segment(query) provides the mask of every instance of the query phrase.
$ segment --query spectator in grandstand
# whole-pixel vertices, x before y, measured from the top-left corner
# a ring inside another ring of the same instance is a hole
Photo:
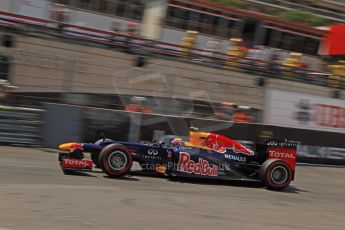
[[[188,57],[192,57],[192,49],[196,47],[197,43],[197,37],[198,33],[197,31],[193,31],[189,30],[191,31],[187,31],[187,35],[181,39],[181,44],[180,44],[183,48],[181,50],[182,54],[186,55]]]
[[[211,57],[215,57],[215,51],[216,53],[219,49],[220,44],[220,40],[216,38],[213,39],[207,42],[206,46],[206,50],[207,52],[205,53],[206,55]]]
[[[251,111],[251,108],[247,106],[238,106],[235,112],[234,113],[233,118],[233,122],[238,123],[254,123],[255,121],[255,119]]]
[[[12,85],[6,80],[0,79],[0,103],[3,105],[9,104],[11,102],[7,99],[9,99],[8,94],[9,96],[8,92],[12,89],[18,88]]]
[[[132,103],[130,104],[125,107],[125,111],[130,112],[134,112],[149,113],[154,113],[150,109],[142,105],[134,103]]]
[[[117,38],[120,32],[119,28],[120,26],[119,22],[113,22],[111,27],[110,30],[111,33],[110,38],[111,47],[114,47],[116,42],[117,42]]]
[[[228,58],[227,66],[228,66],[232,69],[238,68],[240,65],[240,61],[246,56],[247,50],[243,44],[243,43],[242,39],[238,38],[232,38],[229,40],[233,43],[229,46],[227,54],[229,55],[229,60]]]
[[[280,54],[280,50],[278,49],[273,49],[270,56],[268,61],[270,64],[270,68],[268,68],[271,75],[273,75],[273,78],[275,75],[279,75],[281,74],[281,70],[280,65],[281,67]]]
[[[50,20],[52,20],[55,28],[57,28],[61,33],[63,30],[64,24],[69,22],[70,18],[70,13],[65,6],[66,5],[54,3],[52,7],[52,9],[50,13]]]
[[[259,46],[257,45],[250,49],[249,49],[246,55],[246,59],[242,62],[247,65],[249,71],[252,72],[254,71],[255,72],[259,70],[261,70],[266,67],[266,65],[265,58],[266,54],[262,46]]]
[[[5,100],[7,94],[5,85],[4,82],[6,81],[0,80],[0,102],[2,102],[2,104]]]
[[[127,35],[125,42],[126,46],[127,52],[132,53],[133,43],[133,38],[131,37],[138,36],[139,34],[138,23],[134,22],[129,22],[128,21],[126,30],[124,34]]]
[[[304,66],[303,62],[302,61],[302,53],[292,52],[289,57],[284,60],[282,64],[282,67],[284,71],[284,76],[289,76],[287,77],[295,76],[298,70]]]
[[[262,46],[255,45],[254,47],[248,50],[246,57],[253,60],[263,60],[264,58],[264,52],[262,48]]]
[[[218,59],[220,55],[216,54],[221,52],[221,48],[222,44],[221,40],[217,38],[215,38],[207,42],[206,47],[206,52],[203,52],[203,55],[209,57],[204,59],[206,60],[203,61],[209,62],[214,64],[218,63],[217,57]]]
[[[237,106],[233,103],[226,102],[222,102],[219,106],[214,112],[213,118],[221,120],[230,121],[232,122],[235,109]]]
[[[128,22],[127,25],[127,35],[134,36],[139,36],[139,32],[138,23],[134,22]]]
[[[153,111],[152,110],[148,108],[143,105],[145,103],[146,99],[145,97],[137,97],[135,96],[131,98],[131,103],[125,106],[125,111],[130,112],[134,112],[149,113],[153,113]]]
[[[342,86],[342,82],[344,77],[345,77],[345,60],[339,60],[338,62],[332,65],[329,65],[328,67],[331,72],[331,73],[329,76],[329,85],[330,87],[339,88]]]

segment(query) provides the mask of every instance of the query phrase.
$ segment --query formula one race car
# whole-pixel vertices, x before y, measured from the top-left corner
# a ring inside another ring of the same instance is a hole
[[[296,161],[296,144],[290,142],[270,139],[256,144],[254,151],[237,142],[219,134],[202,132],[191,131],[186,139],[174,136],[164,136],[160,142],[142,143],[136,143],[115,141],[103,138],[95,143],[68,143],[58,146],[62,150],[67,150],[66,153],[59,153],[59,162],[62,169],[67,173],[74,171],[91,171],[94,164],[99,167],[110,177],[120,177],[126,174],[130,171],[133,161],[139,162],[143,169],[147,169],[150,167],[153,171],[170,176],[176,176],[206,178],[214,178],[230,180],[249,180],[262,181],[270,189],[279,190],[287,187],[294,178]],[[91,153],[91,160],[85,159],[84,152]]]

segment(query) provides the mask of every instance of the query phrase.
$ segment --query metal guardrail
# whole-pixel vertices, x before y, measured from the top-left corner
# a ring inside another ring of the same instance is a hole
[[[25,145],[39,145],[41,140],[42,115],[44,111],[39,109],[35,109],[18,107],[4,106],[0,106],[0,144]]]

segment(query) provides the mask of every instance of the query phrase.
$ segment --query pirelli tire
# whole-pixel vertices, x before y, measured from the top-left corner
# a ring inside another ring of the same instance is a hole
[[[290,183],[292,179],[292,172],[289,166],[286,162],[279,159],[270,159],[265,161],[262,165],[260,169],[260,178],[265,185],[266,185],[268,189],[277,190],[281,190],[289,186]]]
[[[120,177],[124,175],[129,172],[131,168],[133,163],[133,159],[131,154],[128,149],[124,146],[119,144],[111,144],[102,149],[99,156],[99,163],[100,167],[108,176],[113,177]]]
[[[99,159],[99,155],[101,154],[97,152],[95,153],[91,153],[91,159],[96,167],[100,168]],[[95,144],[99,144],[103,142],[110,141],[114,141],[110,139],[100,139],[96,141]]]

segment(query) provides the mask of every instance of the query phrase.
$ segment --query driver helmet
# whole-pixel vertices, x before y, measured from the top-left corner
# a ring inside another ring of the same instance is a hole
[[[176,146],[183,146],[184,144],[183,140],[181,139],[183,138],[176,138],[171,141],[171,145],[175,147]]]

